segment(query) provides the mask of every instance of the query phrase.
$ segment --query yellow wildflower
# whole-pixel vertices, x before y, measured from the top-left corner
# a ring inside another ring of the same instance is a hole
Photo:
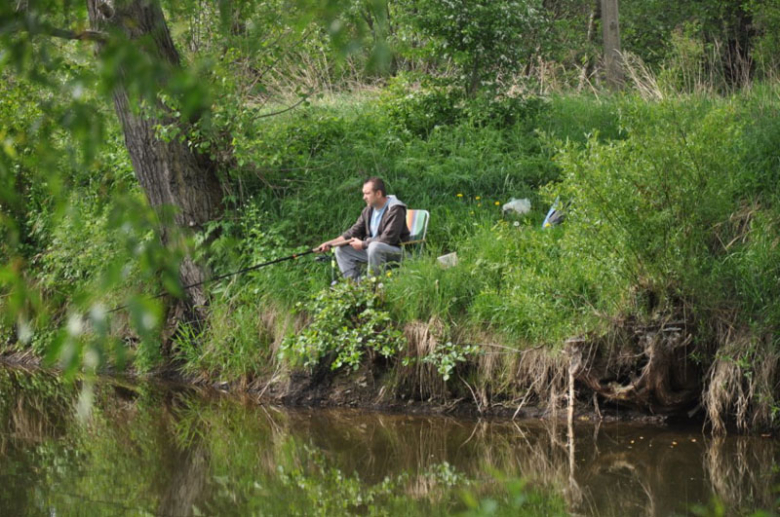
[[[481,198],[481,196],[477,196],[476,195],[475,200],[479,201]]]
[[[500,204],[500,201],[495,201],[495,206],[500,206],[501,202]]]
[[[462,198],[463,196],[463,194],[462,193],[458,193],[457,196],[458,198]]]

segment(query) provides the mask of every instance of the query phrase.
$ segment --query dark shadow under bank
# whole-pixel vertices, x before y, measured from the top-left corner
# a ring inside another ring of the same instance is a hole
[[[457,414],[477,417],[567,419],[587,421],[633,421],[651,423],[686,423],[721,433],[738,431],[733,422],[724,421],[721,428],[710,425],[704,400],[707,366],[690,358],[702,354],[701,345],[696,344],[694,324],[681,317],[664,319],[650,324],[631,319],[616,322],[606,338],[569,339],[563,351],[554,354],[541,346],[519,351],[509,359],[504,355],[492,356],[486,351],[459,364],[445,383],[434,367],[422,360],[430,346],[428,333],[406,333],[409,344],[405,357],[416,360],[416,366],[388,365],[379,358],[364,360],[359,370],[351,373],[332,372],[326,361],[313,371],[292,373],[284,383],[257,381],[249,391],[289,406],[343,406],[390,411]]]
[[[210,382],[185,376],[175,367],[164,368],[151,373],[141,374],[131,369],[121,370],[111,369],[102,371],[100,375],[115,379],[149,379],[172,387],[203,389],[247,400],[255,404],[278,405],[293,408],[349,408],[375,412],[416,415],[447,415],[475,419],[502,421],[521,419],[539,419],[553,421],[565,421],[570,418],[578,422],[631,422],[654,425],[689,425],[701,429],[706,429],[703,411],[699,410],[660,414],[640,410],[630,404],[601,400],[590,387],[576,380],[574,412],[569,416],[566,393],[554,394],[550,400],[526,403],[521,399],[496,395],[489,404],[481,404],[469,392],[444,394],[424,400],[418,394],[398,389],[397,373],[390,368],[376,368],[365,364],[357,372],[332,371],[325,365],[313,372],[296,371],[286,375],[255,379],[252,383],[228,382]],[[41,359],[30,352],[1,352],[0,364],[15,367],[47,370]],[[734,426],[729,426],[729,432],[738,432]]]

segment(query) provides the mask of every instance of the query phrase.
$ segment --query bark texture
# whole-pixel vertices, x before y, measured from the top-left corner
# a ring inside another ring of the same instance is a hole
[[[120,70],[120,79],[113,93],[115,109],[122,125],[125,141],[137,177],[152,207],[159,210],[167,206],[174,207],[174,222],[179,229],[196,229],[222,213],[222,194],[214,163],[207,156],[194,153],[186,142],[173,141],[166,142],[156,137],[155,125],[174,123],[173,117],[165,117],[165,107],[159,105],[145,113],[133,109],[125,84],[125,72]],[[153,0],[87,0],[90,23],[94,29],[120,32],[141,51],[157,62],[174,69],[180,66],[181,61],[172,39],[159,3]],[[185,286],[204,280],[204,270],[187,257],[180,268],[181,279]],[[206,302],[202,289],[188,289],[188,311],[195,307],[197,316],[202,316],[201,312]],[[162,237],[164,245],[172,245],[175,233],[168,228],[162,228]],[[184,318],[183,307],[177,306],[173,312],[174,319]]]
[[[612,88],[616,89],[622,87],[623,83],[622,60],[621,54],[618,7],[618,0],[601,0],[601,17],[603,32],[604,58],[607,83]]]

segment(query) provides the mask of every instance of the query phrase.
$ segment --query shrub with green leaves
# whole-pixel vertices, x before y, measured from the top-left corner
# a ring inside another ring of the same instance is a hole
[[[459,106],[463,98],[463,92],[446,85],[437,85],[415,88],[401,80],[395,80],[382,95],[382,106],[390,122],[403,131],[407,131],[412,135],[425,138],[436,126],[452,125],[462,119],[462,110]]]
[[[755,329],[770,328],[779,321],[772,291],[776,285],[778,247],[768,240],[777,227],[777,124],[769,92],[757,92],[742,99],[722,100],[687,98],[652,104],[629,97],[604,108],[620,116],[620,130],[615,132],[613,117],[604,118],[610,138],[595,132],[574,140],[571,125],[562,132],[554,125],[547,144],[560,150],[555,160],[564,178],[540,190],[538,198],[547,203],[559,195],[568,202],[566,223],[559,227],[542,231],[534,215],[516,225],[495,217],[479,217],[482,201],[464,196],[457,201],[474,216],[452,208],[433,210],[439,228],[452,226],[448,241],[459,256],[459,266],[445,270],[426,260],[406,265],[387,288],[392,313],[398,321],[427,320],[433,316],[477,332],[487,331],[514,348],[545,344],[555,348],[571,336],[607,332],[611,318],[628,316],[653,317],[686,303],[703,322],[717,319],[718,312],[740,310],[742,321],[752,321]],[[581,103],[582,99],[555,100],[556,118],[559,107]]]
[[[463,0],[413,0],[408,11],[409,20],[429,39],[432,50],[457,66],[459,71],[459,81],[470,95],[475,93],[481,85],[491,85],[497,75],[515,73],[528,58],[545,45],[548,21],[541,2],[537,0],[527,0],[506,2]]]
[[[718,230],[740,207],[739,197],[745,186],[739,163],[741,154],[735,144],[741,140],[743,124],[728,103],[718,104],[672,101],[626,114],[631,135],[622,142],[603,145],[591,141],[585,150],[567,149],[560,158],[567,175],[560,191],[572,201],[567,223],[578,232],[566,236],[581,243],[581,260],[602,261],[607,259],[621,269],[619,276],[664,293],[690,295],[698,292],[708,299],[719,289],[707,279],[714,263],[730,251],[723,242],[718,242]]]
[[[354,370],[359,367],[364,355],[368,351],[386,358],[394,357],[404,346],[404,335],[393,326],[390,316],[383,308],[382,290],[375,278],[358,284],[348,281],[336,285],[317,294],[308,305],[298,304],[299,311],[305,308],[313,317],[312,323],[298,335],[286,338],[282,346],[282,353],[294,363],[299,363],[308,368],[315,368],[325,358],[332,359],[330,366],[334,370],[346,365]]]
[[[418,362],[434,366],[444,381],[448,381],[457,367],[458,363],[465,363],[472,356],[476,355],[479,351],[478,345],[469,345],[461,346],[448,341],[436,347],[429,355],[419,358],[408,357],[403,359],[402,363],[405,367]]]
[[[412,74],[398,76],[383,92],[379,101],[382,110],[391,123],[399,130],[415,137],[427,138],[437,127],[468,123],[476,127],[489,127],[497,129],[510,129],[521,130],[527,127],[534,129],[542,116],[549,112],[550,104],[541,97],[502,94],[498,95],[489,91],[471,98],[445,80],[423,76],[416,77]],[[418,80],[420,84],[415,84],[414,78]]]

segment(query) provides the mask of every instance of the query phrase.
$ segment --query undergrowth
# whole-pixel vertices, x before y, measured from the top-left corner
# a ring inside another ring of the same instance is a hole
[[[174,348],[190,373],[248,379],[278,367],[280,357],[291,365],[313,366],[328,355],[336,366],[357,367],[367,348],[389,357],[401,349],[400,330],[421,322],[440,321],[454,338],[438,352],[443,357],[465,357],[452,347],[475,345],[457,336],[484,336],[510,353],[537,347],[558,351],[569,337],[602,337],[616,320],[658,321],[683,309],[697,325],[698,358],[709,369],[710,419],[715,422],[737,418],[745,425],[776,425],[778,372],[763,370],[755,376],[755,365],[777,354],[776,331],[780,325],[778,224],[780,164],[778,86],[765,84],[729,98],[671,95],[650,103],[634,95],[466,99],[456,92],[427,87],[416,89],[400,80],[383,91],[351,102],[313,104],[271,119],[253,120],[250,113],[234,127],[235,164],[226,180],[228,212],[203,232],[212,274],[222,274],[309,249],[349,228],[362,207],[359,188],[369,174],[384,177],[390,190],[410,207],[430,210],[431,220],[425,252],[382,278],[382,308],[376,310],[373,294],[339,284],[331,291],[332,265],[306,257],[211,284],[212,310],[205,331],[181,331]],[[36,258],[45,270],[67,272],[78,285],[84,272],[119,245],[97,222],[78,230],[101,252],[78,253],[78,242],[69,242]],[[540,228],[545,212],[557,197],[565,207],[566,220],[560,227]],[[532,212],[518,217],[503,213],[501,207],[512,198],[531,200]],[[437,255],[456,251],[459,265],[445,270],[436,261]],[[716,396],[727,385],[741,397]],[[53,243],[68,227],[51,230]],[[288,314],[295,309],[301,312],[295,325]],[[105,218],[104,208],[92,212]]]

